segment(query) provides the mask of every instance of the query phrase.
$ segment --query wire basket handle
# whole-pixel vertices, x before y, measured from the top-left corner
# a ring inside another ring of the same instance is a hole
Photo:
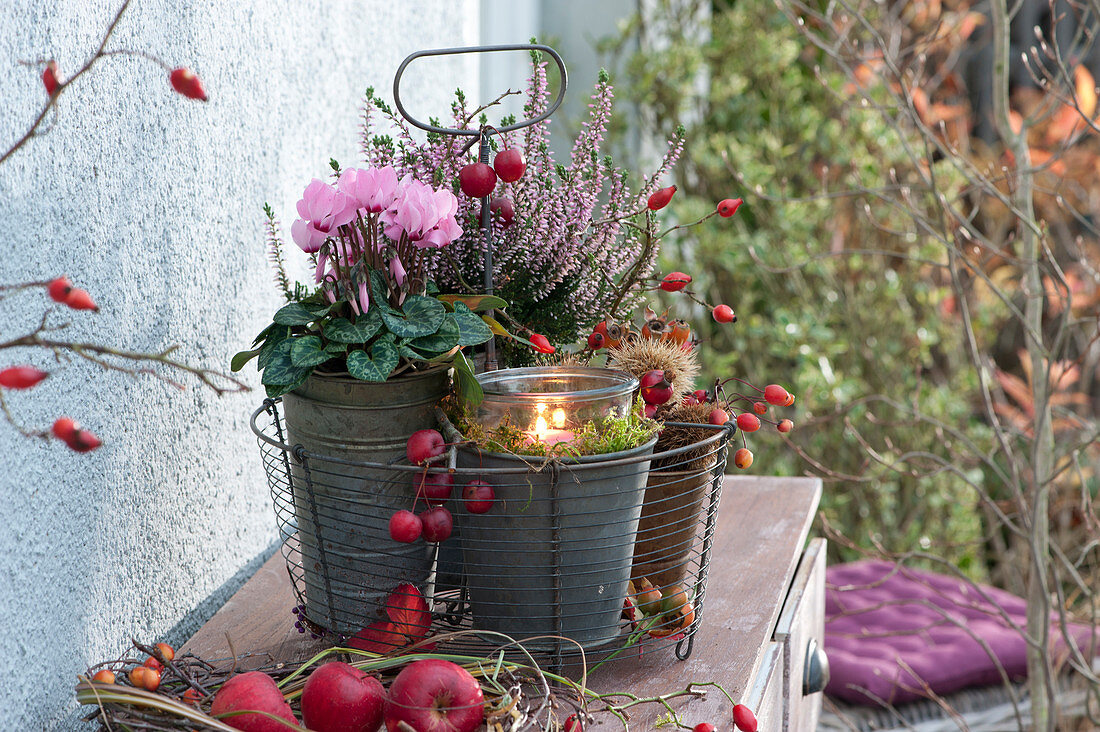
[[[456,55],[471,53],[490,53],[507,51],[526,50],[540,51],[548,54],[553,58],[560,72],[561,83],[555,101],[540,116],[502,127],[494,128],[497,133],[507,132],[533,125],[546,119],[553,114],[563,101],[567,86],[567,71],[561,56],[551,47],[541,44],[509,44],[505,45],[472,46],[422,50],[412,53],[403,60],[396,72],[393,85],[393,94],[395,105],[403,118],[413,125],[428,132],[464,136],[480,136],[482,130],[439,127],[416,119],[405,109],[400,97],[400,81],[407,66],[416,59],[422,57]]]

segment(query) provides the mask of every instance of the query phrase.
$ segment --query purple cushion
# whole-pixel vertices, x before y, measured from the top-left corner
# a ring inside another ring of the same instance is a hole
[[[852,703],[872,705],[900,703],[930,696],[928,690],[943,695],[966,687],[1001,683],[998,662],[1012,680],[1026,678],[1026,645],[1022,637],[1026,611],[1026,601],[1010,593],[987,586],[976,587],[956,578],[879,561],[866,560],[830,567],[827,571],[825,649],[830,662],[831,678],[825,693]],[[1077,646],[1087,653],[1091,631],[1087,625],[1070,625]],[[1058,627],[1051,627],[1056,649],[1065,650]]]

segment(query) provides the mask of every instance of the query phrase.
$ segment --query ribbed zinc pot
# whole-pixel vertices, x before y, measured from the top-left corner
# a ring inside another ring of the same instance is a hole
[[[604,644],[620,635],[620,617],[628,583],[653,440],[632,450],[604,455],[566,459],[538,467],[544,459],[458,449],[458,467],[478,470],[505,468],[523,471],[505,474],[484,473],[483,479],[494,487],[496,499],[489,513],[475,514],[460,510],[456,516],[463,538],[463,556],[475,628],[498,631],[519,639],[537,635],[562,635],[590,648]],[[531,645],[536,648],[551,645],[544,639]]]
[[[415,508],[412,476],[406,472],[353,464],[404,462],[406,439],[417,430],[436,427],[434,409],[450,387],[447,367],[439,367],[372,384],[344,375],[313,374],[302,386],[282,398],[288,446],[301,445],[308,454],[290,464],[308,617],[339,633],[355,633],[375,618],[386,597],[401,583],[408,582],[423,589],[430,571],[431,555],[426,543],[402,544],[389,539],[388,520],[396,510]]]

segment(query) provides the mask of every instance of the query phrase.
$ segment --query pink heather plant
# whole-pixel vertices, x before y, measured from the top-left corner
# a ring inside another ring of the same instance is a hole
[[[588,117],[573,147],[568,165],[557,164],[548,146],[550,120],[492,138],[498,149],[519,146],[528,164],[524,176],[512,183],[499,183],[492,195],[510,198],[515,208],[514,222],[506,225],[498,216],[493,219],[494,280],[495,292],[510,303],[508,312],[513,322],[558,342],[574,341],[606,317],[619,319],[639,306],[645,277],[651,275],[658,252],[657,218],[646,209],[646,200],[682,153],[683,139],[678,130],[656,172],[635,193],[629,185],[627,174],[600,152],[611,114],[613,92],[606,72],[600,72]],[[400,175],[411,175],[457,191],[458,170],[475,158],[477,147],[463,156],[460,150],[470,138],[429,134],[425,142],[416,141],[408,124],[369,89],[363,115],[362,150],[371,166],[392,165]],[[425,257],[423,271],[443,292],[470,293],[482,289],[485,250],[479,228],[480,201],[458,193],[456,218],[467,232],[444,251]],[[534,118],[550,104],[545,62],[535,59],[526,95],[525,118]],[[452,107],[455,128],[470,128],[482,110],[468,111],[461,89]],[[377,135],[373,116],[378,111],[395,129],[395,137]]]

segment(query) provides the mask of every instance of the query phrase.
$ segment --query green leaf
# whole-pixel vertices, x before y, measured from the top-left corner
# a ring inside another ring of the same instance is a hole
[[[275,327],[269,334],[260,350],[257,367],[261,371],[265,369],[270,362],[276,350],[283,343],[290,337],[291,328],[287,327]]]
[[[318,319],[319,315],[309,308],[299,303],[290,303],[282,308],[274,315],[273,320],[276,324],[291,326],[298,325],[305,325]]]
[[[344,343],[330,342],[325,345],[325,351],[331,354],[338,355],[344,355],[348,349],[348,344]]]
[[[231,372],[239,372],[251,359],[259,355],[262,349],[255,349],[253,350],[239,352],[232,357],[231,362]]]
[[[460,344],[460,327],[454,314],[447,313],[438,329],[432,334],[414,339],[408,342],[409,346],[423,352],[429,352],[435,355],[443,353]]]
[[[462,302],[456,302],[453,316],[459,329],[459,336],[458,345],[463,346],[476,345],[488,341],[493,335],[492,331],[485,321]]]
[[[312,370],[306,372],[301,379],[294,383],[285,385],[265,385],[265,390],[269,398],[275,398],[281,396],[298,388],[309,376]]]
[[[297,367],[306,368],[314,367],[331,359],[332,355],[324,349],[321,338],[315,335],[311,335],[293,339],[290,353],[292,364]]]
[[[294,365],[290,353],[296,339],[285,339],[274,350],[270,360],[263,372],[261,382],[265,385],[283,385],[300,383],[312,371],[312,367],[302,367]]]
[[[437,296],[437,299],[453,307],[457,303],[463,303],[471,310],[477,312],[483,312],[492,309],[503,309],[507,307],[508,303],[501,298],[490,295],[464,295],[448,294]]]
[[[407,298],[402,306],[402,311],[391,310],[382,312],[382,318],[387,328],[396,335],[403,338],[418,338],[436,333],[439,329],[447,313],[443,304],[434,298],[412,295]]]
[[[326,324],[323,329],[324,336],[329,340],[343,343],[366,343],[381,329],[382,325],[381,309],[372,306],[365,315],[359,317],[354,323],[344,318],[337,318]]]
[[[252,343],[253,346],[256,346],[267,338],[270,333],[273,329],[277,327],[276,324],[273,323],[268,326],[256,336]]]
[[[353,350],[347,357],[348,373],[358,379],[370,382],[385,382],[399,362],[399,356],[397,348],[393,341],[386,339],[381,339],[372,345],[369,356],[364,350]]]
[[[483,389],[474,374],[473,367],[462,352],[455,353],[453,374],[455,389],[460,399],[466,404],[472,407],[480,404],[484,396]]]

